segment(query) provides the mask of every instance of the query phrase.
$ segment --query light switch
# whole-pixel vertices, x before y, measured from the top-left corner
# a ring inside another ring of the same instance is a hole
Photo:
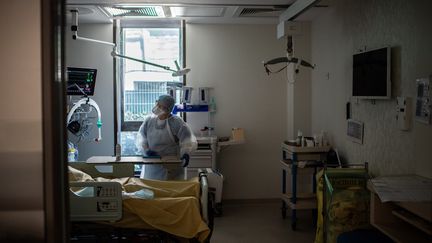
[[[411,103],[411,98],[407,97],[397,97],[396,118],[398,126],[400,130],[406,131],[410,129],[410,122],[412,106]]]

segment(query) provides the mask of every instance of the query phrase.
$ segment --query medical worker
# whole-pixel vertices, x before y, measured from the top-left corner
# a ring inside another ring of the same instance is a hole
[[[175,101],[170,95],[161,95],[156,102],[152,110],[153,115],[147,116],[139,129],[136,142],[138,147],[143,153],[143,155],[152,156],[178,156],[182,160],[182,164],[175,168],[157,164],[144,165],[141,174],[141,178],[159,180],[179,180],[184,179],[185,174],[185,170],[189,162],[189,154],[197,148],[197,141],[189,126],[179,117],[171,114]]]

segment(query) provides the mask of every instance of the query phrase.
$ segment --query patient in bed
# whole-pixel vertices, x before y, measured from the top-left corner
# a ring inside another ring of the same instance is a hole
[[[209,228],[202,218],[200,212],[200,184],[198,180],[182,181],[166,181],[148,180],[131,177],[113,179],[97,178],[93,178],[89,175],[76,169],[69,167],[69,181],[74,182],[96,181],[99,182],[117,182],[121,184],[123,192],[125,192],[123,199],[123,216],[121,220],[110,224],[120,227],[146,229],[155,228],[177,236],[190,239],[196,237],[201,243],[205,240],[210,232]],[[152,192],[154,199],[142,199],[132,193],[142,190],[146,193]]]

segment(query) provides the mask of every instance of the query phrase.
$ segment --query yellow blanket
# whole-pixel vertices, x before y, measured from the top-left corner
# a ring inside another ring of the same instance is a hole
[[[69,167],[69,181],[97,181],[101,182],[105,181],[118,182],[122,185],[124,192],[132,192],[140,190],[144,188],[154,191],[154,199],[150,200],[132,198],[123,200],[123,217],[120,221],[113,223],[114,226],[132,228],[148,228],[148,225],[168,233],[185,238],[191,238],[196,237],[201,243],[205,240],[211,231],[201,217],[199,197],[200,189],[200,185],[197,179],[186,181],[165,181],[147,180],[136,178],[124,178],[112,179],[98,178],[94,179],[84,172]]]

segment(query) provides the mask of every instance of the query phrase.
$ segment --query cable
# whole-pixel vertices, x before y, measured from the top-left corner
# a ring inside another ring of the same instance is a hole
[[[272,71],[272,70],[268,68],[268,65],[264,65],[267,73],[269,75],[271,73],[278,73],[287,68],[289,64],[288,64],[284,66],[283,67],[276,71]]]

